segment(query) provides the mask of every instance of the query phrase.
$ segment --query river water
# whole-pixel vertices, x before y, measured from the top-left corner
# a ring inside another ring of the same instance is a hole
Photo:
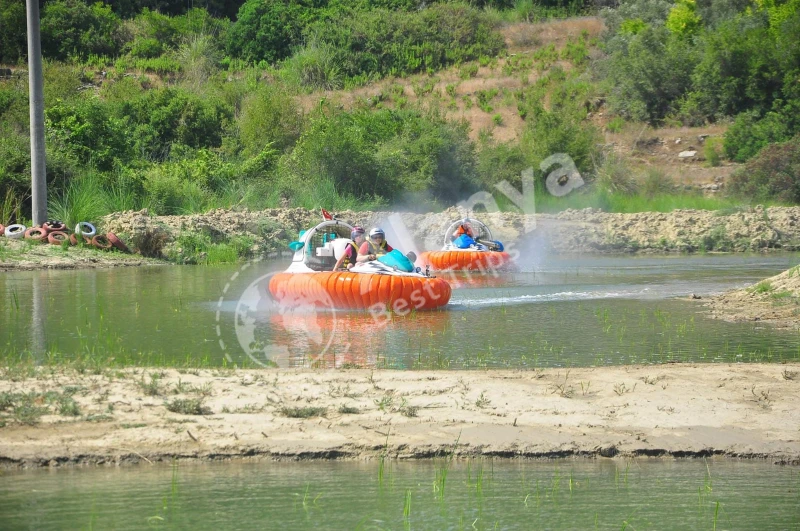
[[[800,262],[798,254],[752,255],[710,255],[641,257],[564,257],[531,264],[514,273],[447,277],[454,289],[450,303],[444,310],[397,315],[328,311],[286,313],[265,302],[269,275],[286,267],[284,263],[266,262],[221,267],[163,266],[100,270],[15,272],[0,274],[0,346],[6,355],[28,353],[42,359],[54,353],[170,363],[253,366],[375,366],[401,369],[584,366],[680,361],[773,362],[800,357],[798,333],[778,331],[760,323],[730,323],[709,319],[699,301],[686,300],[692,293],[703,296],[754,283]]]
[[[202,465],[175,465],[9,472],[0,478],[0,517],[3,529],[305,529],[638,529],[797,529],[800,523],[800,470],[768,463],[721,460],[659,460],[531,461],[479,459],[450,461],[445,457],[423,462],[359,462],[229,463]]]

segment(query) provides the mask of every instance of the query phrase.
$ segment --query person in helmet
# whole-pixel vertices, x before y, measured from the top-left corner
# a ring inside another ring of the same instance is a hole
[[[358,253],[357,262],[366,262],[376,260],[378,256],[380,256],[392,251],[393,249],[386,241],[385,236],[385,232],[380,228],[375,227],[369,233],[369,238],[361,244]]]
[[[358,249],[364,242],[366,238],[366,232],[361,226],[355,226],[351,232],[351,238],[353,241],[348,243],[344,253],[342,255],[337,261],[332,271],[336,271],[340,269],[348,270],[356,264],[356,260],[358,256]]]
[[[458,227],[454,232],[451,239],[457,238],[463,234],[465,234],[474,240],[475,236],[473,228],[469,221],[464,220]]]

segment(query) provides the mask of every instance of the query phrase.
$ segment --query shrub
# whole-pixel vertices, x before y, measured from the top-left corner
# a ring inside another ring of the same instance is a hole
[[[96,98],[91,97],[68,103],[59,100],[45,111],[45,120],[47,136],[50,145],[56,149],[65,151],[76,157],[78,161],[85,163],[91,162],[101,170],[110,170],[115,160],[126,161],[131,157],[131,144],[126,125],[122,120],[113,116],[109,108]]]
[[[284,151],[294,145],[301,133],[303,125],[303,117],[300,109],[284,87],[277,85],[267,84],[260,87],[252,93],[243,101],[238,121],[240,139],[246,155],[251,156],[259,154],[264,150],[265,146],[270,146],[279,152]]]
[[[529,155],[529,159],[535,168],[546,158],[555,154],[564,153],[571,157],[579,171],[588,173],[592,170],[594,165],[593,161],[597,153],[597,144],[599,140],[599,133],[593,125],[581,121],[581,117],[574,110],[564,109],[547,110],[537,104],[532,107],[528,114],[528,125],[524,133],[522,141],[522,147]]]
[[[462,197],[475,188],[476,180],[474,152],[465,126],[448,122],[437,116],[425,116],[415,110],[397,110],[382,109],[374,111],[334,112],[320,111],[312,120],[291,154],[282,158],[279,164],[279,174],[284,178],[287,187],[331,180],[339,194],[370,200],[379,197],[390,200],[397,198],[403,193],[431,193],[434,198],[450,200]]]
[[[793,128],[791,127],[793,120],[781,113],[769,112],[762,119],[757,111],[749,111],[739,114],[734,123],[726,132],[724,136],[724,150],[728,158],[737,162],[745,162],[753,157],[768,144],[787,140],[790,136]]]
[[[227,38],[227,49],[229,54],[252,62],[267,61],[273,63],[289,56],[293,48],[301,42],[302,31],[306,24],[318,14],[316,10],[307,9],[300,3],[287,0],[247,0],[239,10],[237,20],[230,28]]]
[[[343,77],[336,60],[336,55],[332,47],[324,43],[318,43],[313,41],[296,53],[284,63],[282,73],[287,80],[297,85],[310,90],[334,90],[343,87]]]
[[[26,24],[26,12],[25,3],[14,0],[0,0],[0,64],[15,63],[27,55]]]
[[[484,186],[489,187],[506,180],[520,190],[521,188],[521,173],[527,166],[526,158],[519,143],[501,143],[485,142],[481,143],[477,155],[477,172]]]
[[[676,190],[675,184],[671,178],[661,170],[654,168],[648,168],[644,173],[641,179],[640,187],[640,192],[648,198],[652,198],[659,195],[674,193]]]
[[[723,147],[723,139],[719,138],[706,138],[703,148],[704,156],[709,166],[716,167],[721,164],[721,158]]]
[[[731,176],[728,186],[729,192],[734,195],[748,198],[754,201],[776,200],[789,203],[800,203],[800,134],[789,141],[769,146],[765,148],[742,169]]]
[[[91,54],[104,55],[116,55],[119,45],[115,37],[120,24],[119,17],[112,11],[110,6],[100,2],[89,5],[80,0],[55,0],[45,3],[41,16],[41,44],[43,56],[64,60],[71,56],[86,58]]]
[[[623,116],[637,120],[656,122],[662,119],[676,108],[675,104],[685,94],[691,85],[691,75],[698,58],[690,42],[670,34],[664,27],[648,27],[637,34],[630,37],[625,47],[611,54],[604,67],[606,74],[613,86],[609,95],[609,104],[614,111]]]
[[[120,108],[121,115],[133,122],[129,134],[133,137],[137,151],[150,160],[165,160],[169,155],[173,144],[182,144],[193,148],[210,147],[220,147],[223,130],[232,116],[232,110],[219,99],[210,97],[202,97],[186,90],[167,88],[150,91],[132,101],[123,103]]]
[[[403,76],[418,72],[431,72],[449,65],[478,59],[481,55],[494,56],[504,48],[504,41],[480,11],[469,6],[456,4],[436,4],[420,11],[409,12],[374,9],[370,11],[343,11],[333,16],[331,20],[316,22],[305,31],[306,35],[331,46],[336,55],[335,63],[339,65],[344,76],[348,78],[357,78],[365,76]]]

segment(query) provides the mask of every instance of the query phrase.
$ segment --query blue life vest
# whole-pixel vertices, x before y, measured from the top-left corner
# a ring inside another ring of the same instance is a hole
[[[395,249],[384,255],[379,256],[377,260],[386,265],[392,267],[396,267],[399,271],[410,272],[414,271],[414,267],[410,260],[398,250]]]

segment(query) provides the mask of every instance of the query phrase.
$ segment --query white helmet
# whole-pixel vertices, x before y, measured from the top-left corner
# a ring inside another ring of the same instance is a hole
[[[384,239],[385,239],[385,232],[380,228],[376,227],[372,229],[371,229],[369,233],[369,237],[372,238],[379,236]]]

